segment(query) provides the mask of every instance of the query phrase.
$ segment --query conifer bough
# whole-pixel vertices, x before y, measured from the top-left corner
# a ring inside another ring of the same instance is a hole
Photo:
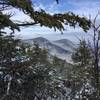
[[[49,27],[50,28],[54,28],[55,30],[57,29],[61,31],[65,30],[64,25],[68,25],[74,27],[77,25],[79,25],[86,33],[88,29],[89,31],[90,26],[90,22],[87,18],[83,17],[78,17],[80,16],[76,15],[75,14],[70,12],[62,14],[56,14],[50,15],[52,14],[47,13],[43,10],[39,11],[35,11],[34,8],[34,3],[33,5],[31,0],[0,0],[0,16],[3,16],[1,17],[0,18],[0,29],[2,29],[6,27],[10,27],[9,28],[14,31],[16,28],[19,32],[21,26],[30,26],[38,24],[41,26]],[[7,9],[11,8],[9,9],[14,8],[18,9],[29,16],[30,16],[30,18],[34,21],[30,22],[20,22],[20,23],[12,21],[10,18],[12,16],[5,14],[4,14],[1,12]],[[57,1],[58,3],[58,0]]]

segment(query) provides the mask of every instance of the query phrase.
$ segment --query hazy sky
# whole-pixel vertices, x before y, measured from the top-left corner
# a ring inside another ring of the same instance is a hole
[[[91,15],[93,19],[100,10],[100,0],[58,0],[60,1],[58,5],[55,1],[56,0],[31,0],[33,1],[33,5],[35,9],[36,10],[38,10],[42,9],[49,13],[53,14],[56,13],[62,13],[70,11],[81,16],[87,16],[89,19],[89,15]],[[68,27],[66,27],[66,30],[63,35],[58,31],[55,32],[53,29],[51,30],[47,28],[43,27],[42,28],[37,26],[32,26],[34,27],[23,28],[21,32],[16,32],[16,35],[22,38],[29,39],[27,38],[32,38],[40,36],[46,37],[46,38],[54,40],[56,39],[63,38],[67,38],[74,41],[77,39],[75,38],[80,38],[80,37],[82,38],[88,34],[84,33],[82,29],[78,27],[76,29]],[[29,17],[28,17],[22,13],[20,15],[19,11],[18,11],[14,9],[15,15],[12,19],[16,20],[19,19],[24,21],[28,20],[26,21],[30,20]]]

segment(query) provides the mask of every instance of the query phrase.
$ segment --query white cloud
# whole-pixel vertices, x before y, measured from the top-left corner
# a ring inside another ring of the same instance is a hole
[[[92,17],[93,17],[97,15],[98,11],[100,11],[100,1],[98,0],[99,1],[91,0],[79,0],[81,1],[74,0],[74,2],[69,1],[70,5],[71,4],[75,7],[77,8],[75,9],[71,10],[75,13],[80,15],[89,17],[90,14]]]
[[[41,9],[46,10],[46,8],[42,3],[36,4],[37,3],[34,4],[34,8],[36,11],[40,11]]]
[[[11,20],[17,21],[21,22],[19,21],[23,22],[27,21],[31,21],[31,18],[27,15],[25,14],[21,11],[17,9],[13,8],[14,9],[7,10],[2,13],[14,15],[11,17]]]
[[[46,11],[46,12],[51,14],[58,13],[59,12],[58,7],[61,5],[58,5],[54,0],[54,2],[48,5],[45,5],[42,3],[37,4],[37,3],[34,4],[34,8],[36,11],[40,11],[42,9]]]

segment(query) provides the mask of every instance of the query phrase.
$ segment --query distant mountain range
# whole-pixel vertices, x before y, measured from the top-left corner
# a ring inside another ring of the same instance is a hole
[[[48,51],[51,55],[55,55],[60,58],[62,59],[66,59],[69,63],[70,61],[71,55],[74,50],[75,46],[75,44],[71,41],[67,39],[63,39],[54,41],[49,41],[48,39],[41,37],[36,37],[38,38],[28,39],[23,41],[30,44],[35,43],[37,43],[41,48],[45,48],[49,50]]]
[[[69,52],[73,52],[74,48],[75,48],[75,44],[71,41],[67,39],[62,39],[60,40],[54,41],[55,44],[61,47],[66,50],[71,51]]]

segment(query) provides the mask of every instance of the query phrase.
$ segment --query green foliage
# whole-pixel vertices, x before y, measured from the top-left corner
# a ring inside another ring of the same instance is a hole
[[[19,30],[19,27],[22,26],[28,26],[38,24],[41,26],[45,26],[50,28],[54,28],[55,30],[57,29],[61,31],[65,30],[64,29],[64,25],[68,25],[68,24],[73,27],[78,24],[79,26],[83,28],[84,31],[87,31],[90,27],[90,21],[83,17],[76,16],[76,15],[72,13],[58,14],[51,15],[42,10],[40,11],[34,11],[34,5],[32,5],[32,1],[30,0],[0,0],[0,6],[1,4],[0,11],[0,12],[4,19],[1,20],[5,20],[5,17],[3,16],[6,16],[6,22],[8,23],[5,23],[6,27],[10,27],[12,30],[17,29]],[[29,16],[30,16],[30,18],[34,21],[30,22],[21,22],[21,24],[19,23],[12,22],[10,18],[12,16],[2,14],[2,11],[6,9],[9,9],[9,7],[16,8],[22,11]],[[0,22],[1,24],[2,26],[2,21]]]
[[[87,22],[85,17],[78,17],[80,16],[73,14],[75,13],[68,12],[70,13],[60,14],[55,14],[54,17],[56,18],[66,25],[67,25],[71,26],[75,28],[75,27],[77,24],[82,28],[83,28],[84,31],[87,32],[85,31],[89,30],[90,26],[90,22],[88,19]]]
[[[2,14],[4,13],[0,12],[0,30],[3,29],[8,28],[9,28],[14,31],[14,29],[17,29],[19,31],[20,30],[18,26],[10,20],[10,15]],[[0,32],[1,33],[3,32],[0,31]]]
[[[48,58],[48,54],[46,50],[45,49],[41,49],[37,44],[35,44],[31,46],[28,44],[23,43],[20,41],[16,39],[15,39],[11,36],[1,36],[0,39],[0,44],[1,42],[0,49],[0,89],[0,99],[3,100],[32,100],[37,99],[35,100],[41,99],[39,100],[43,99],[45,100],[49,97],[54,98],[59,98],[65,94],[66,93],[65,89],[61,87],[59,87],[62,82],[62,80],[58,80],[58,79],[54,77],[54,67],[52,67],[52,62],[50,62]],[[63,92],[64,90],[65,92]]]
[[[8,7],[12,7],[22,10],[23,12],[28,14],[34,11],[32,7],[32,3],[31,0],[0,0],[0,2],[3,6],[4,4],[4,8],[6,5]]]
[[[87,44],[86,45],[86,41],[84,40],[82,41],[80,40],[79,46],[75,51],[72,56],[73,61],[78,64],[78,62],[80,66],[83,67],[90,65],[90,64],[92,61],[91,51]]]
[[[69,79],[72,80],[73,83],[71,96],[73,97],[71,98],[75,98],[76,94],[78,99],[79,100],[81,99],[82,100],[86,99],[89,100],[95,100],[93,99],[99,100],[99,99],[96,93],[95,83],[94,79],[95,80],[94,74],[93,61],[92,62],[93,57],[91,56],[92,54],[91,50],[87,44],[85,40],[81,40],[83,41],[80,41],[79,46],[73,54],[72,57],[74,63],[75,63],[71,72]]]

